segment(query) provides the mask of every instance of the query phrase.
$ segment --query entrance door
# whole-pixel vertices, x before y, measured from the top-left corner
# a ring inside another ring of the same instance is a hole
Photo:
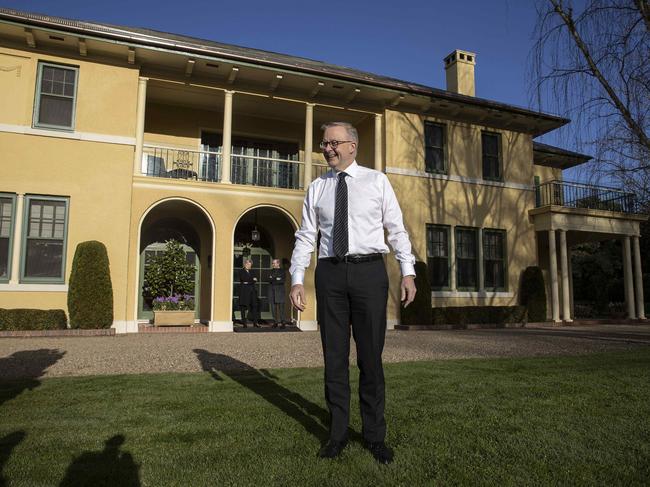
[[[146,247],[140,256],[139,290],[138,299],[138,319],[145,320],[153,320],[152,300],[143,296],[142,290],[145,282],[144,281],[145,270],[148,264],[153,257],[159,255],[165,250],[166,246],[165,242],[154,242]],[[186,254],[187,262],[196,266],[196,270],[193,277],[195,306],[195,318],[199,318],[200,300],[200,262],[192,248],[183,244],[182,247]]]

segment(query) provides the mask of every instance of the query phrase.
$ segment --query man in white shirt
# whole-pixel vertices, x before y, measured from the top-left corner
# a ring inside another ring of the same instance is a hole
[[[393,452],[385,443],[386,425],[384,417],[385,391],[383,368],[381,358],[385,339],[388,280],[383,257],[389,250],[384,240],[384,229],[402,269],[401,299],[405,307],[412,302],[416,293],[414,263],[409,237],[403,225],[402,214],[394,192],[385,174],[358,165],[355,159],[358,146],[358,133],[352,125],[344,122],[333,122],[323,125],[324,134],[320,147],[331,170],[310,184],[304,202],[301,228],[297,232],[290,271],[292,279],[290,298],[295,309],[303,311],[306,305],[303,283],[305,269],[309,264],[320,231],[320,246],[315,278],[318,317],[325,363],[325,394],[331,418],[329,442],[319,451],[320,458],[335,458],[346,447],[348,436],[350,390],[349,375],[350,323],[357,348],[357,361],[360,371],[359,390],[364,442],[377,461],[383,464],[392,462]]]

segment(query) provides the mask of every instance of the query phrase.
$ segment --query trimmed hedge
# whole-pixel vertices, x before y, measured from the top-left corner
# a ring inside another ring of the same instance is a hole
[[[106,248],[103,243],[96,241],[88,241],[78,244],[74,257],[69,281],[68,304],[71,328],[91,329],[108,328],[113,324],[113,293],[110,275],[109,262]]]
[[[507,323],[526,323],[527,319],[527,309],[523,306],[461,306],[457,307],[443,307],[433,308],[432,313],[432,324],[436,325],[449,324],[456,325],[479,324],[490,324],[503,325]]]
[[[425,325],[431,323],[431,288],[428,277],[428,270],[426,264],[420,260],[415,263],[415,273],[416,271],[415,283],[417,290],[414,301],[406,308],[400,305],[400,314],[401,324],[408,325]]]
[[[64,310],[57,309],[51,310],[29,309],[0,309],[0,330],[5,331],[41,330],[67,329],[67,318]]]
[[[522,275],[520,295],[521,304],[527,308],[528,312],[528,320],[531,322],[543,322],[547,320],[547,305],[546,288],[541,268],[537,266],[530,266],[525,269]]]

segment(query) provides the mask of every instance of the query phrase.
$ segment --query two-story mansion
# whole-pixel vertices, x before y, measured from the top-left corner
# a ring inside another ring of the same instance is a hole
[[[344,120],[357,126],[360,136],[358,163],[386,172],[397,193],[417,259],[428,263],[434,306],[517,304],[521,272],[529,265],[540,265],[546,274],[550,320],[572,319],[570,247],[586,240],[617,238],[623,240],[628,316],[644,317],[638,235],[640,221],[633,195],[615,190],[562,182],[562,170],[586,161],[589,157],[534,142],[534,138],[568,123],[567,119],[474,97],[474,53],[456,50],[444,59],[448,89],[437,89],[312,60],[143,29],[114,26],[0,9],[0,308],[66,308],[67,284],[77,243],[98,239],[107,246],[114,289],[114,326],[118,332],[134,332],[151,317],[150,304],[141,294],[146,260],[173,237],[183,242],[189,259],[196,263],[195,292],[198,302],[196,317],[213,331],[232,331],[237,292],[233,276],[245,252],[252,256],[255,270],[262,278],[273,256],[289,262],[306,186],[327,170],[318,148],[321,123]],[[388,328],[399,322],[398,265],[392,256],[387,258],[391,284]],[[308,308],[300,319],[302,329],[316,329],[312,265],[306,276]],[[265,284],[257,290],[267,313]]]

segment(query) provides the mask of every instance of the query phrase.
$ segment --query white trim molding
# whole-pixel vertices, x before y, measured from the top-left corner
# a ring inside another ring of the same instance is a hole
[[[114,328],[116,330],[116,334],[137,333],[139,330],[137,321],[114,321],[110,328]]]
[[[492,291],[432,291],[431,294],[432,299],[439,298],[510,298],[514,297],[514,292]]]
[[[233,332],[234,330],[232,321],[209,321],[209,332]]]
[[[10,283],[8,284],[0,284],[0,291],[19,292],[68,292],[68,284],[28,284],[22,283],[14,284]]]
[[[32,135],[59,138],[103,143],[123,145],[135,146],[135,137],[131,137],[103,134],[87,132],[68,131],[40,129],[22,125],[0,124],[0,132],[6,132],[27,135]]]
[[[492,181],[455,175],[451,175],[431,173],[414,169],[401,168],[397,167],[386,167],[386,174],[392,174],[423,178],[457,182],[459,183],[472,184],[487,186],[499,187],[527,191],[532,191],[534,190],[533,186],[519,183]]]
[[[318,326],[317,321],[313,320],[307,321],[309,320],[302,320],[298,322],[298,328],[302,331],[316,331],[318,330]]]

